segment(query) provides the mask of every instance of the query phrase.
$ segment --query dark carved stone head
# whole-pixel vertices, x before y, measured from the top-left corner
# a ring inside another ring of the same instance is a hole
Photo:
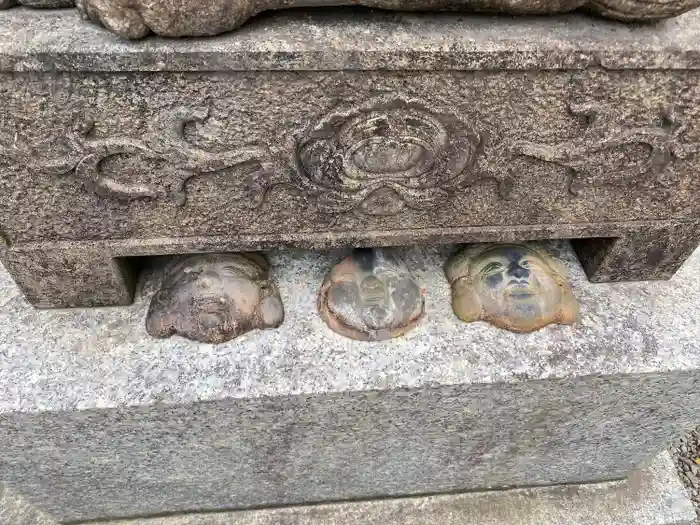
[[[517,332],[531,332],[552,323],[573,324],[579,319],[579,306],[566,279],[564,267],[550,255],[532,246],[520,244],[472,245],[454,256],[448,263],[446,269],[447,276],[452,286],[452,298],[453,308],[457,316],[468,322],[483,320],[502,328]]]
[[[283,305],[275,286],[270,282],[268,263],[261,254],[199,254],[177,257],[167,266],[161,288],[153,297],[145,325],[149,334],[159,338],[166,338],[176,334],[197,341],[216,344],[225,342],[253,329],[277,328],[282,322],[284,317]]]

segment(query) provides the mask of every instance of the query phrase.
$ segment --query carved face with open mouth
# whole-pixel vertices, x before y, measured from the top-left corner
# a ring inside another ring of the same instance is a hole
[[[453,289],[453,307],[457,315],[467,322],[484,320],[502,328],[518,332],[530,332],[552,323],[572,324],[578,320],[578,305],[565,278],[563,267],[548,254],[525,245],[496,244],[492,245],[470,247],[453,257],[448,264],[447,271]]]

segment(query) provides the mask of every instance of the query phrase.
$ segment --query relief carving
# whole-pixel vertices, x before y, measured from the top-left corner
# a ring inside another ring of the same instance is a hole
[[[284,317],[284,309],[277,289],[270,277],[269,264],[263,255],[255,253],[222,253],[218,254],[201,254],[175,257],[166,267],[161,287],[153,297],[148,311],[146,323],[147,332],[153,337],[168,338],[176,334],[192,340],[213,344],[223,343],[254,329],[276,328],[282,324]]]
[[[568,168],[568,189],[571,194],[578,196],[585,187],[604,186],[645,189],[668,186],[667,169],[675,159],[683,159],[699,150],[697,146],[684,144],[682,138],[686,127],[673,108],[665,110],[658,126],[646,127],[633,127],[613,126],[604,120],[594,105],[571,105],[571,114],[586,117],[587,126],[582,136],[556,144],[542,144],[526,141],[515,142],[512,147],[515,153]]]
[[[155,123],[156,133],[141,139],[125,137],[113,137],[100,139],[93,137],[94,121],[84,118],[77,119],[67,137],[70,153],[52,161],[39,161],[36,169],[58,175],[70,175],[82,180],[85,188],[102,197],[125,201],[144,199],[154,199],[167,196],[180,206],[185,205],[187,198],[187,182],[195,177],[213,174],[232,167],[253,163],[257,170],[263,170],[268,151],[260,147],[247,147],[221,152],[211,152],[197,148],[188,142],[185,135],[186,127],[192,123],[204,123],[209,117],[208,110],[180,108],[164,113]],[[101,166],[108,159],[119,155],[129,155],[161,162],[166,165],[171,174],[171,178],[164,187],[118,180],[103,175]]]
[[[370,215],[394,215],[405,208],[418,209],[430,209],[447,201],[456,189],[475,183],[479,180],[468,168],[477,154],[481,140],[473,125],[453,112],[445,109],[438,112],[425,103],[416,99],[396,96],[380,96],[354,108],[336,110],[327,115],[299,141],[296,156],[296,169],[291,182],[314,200],[319,210],[324,213],[341,213],[355,210]]]
[[[479,244],[465,248],[450,259],[444,269],[452,290],[452,303],[455,314],[465,322],[486,321],[500,328],[520,333],[532,332],[553,323],[564,324],[576,324],[579,320],[579,305],[568,282],[564,266],[551,255],[531,244]]]

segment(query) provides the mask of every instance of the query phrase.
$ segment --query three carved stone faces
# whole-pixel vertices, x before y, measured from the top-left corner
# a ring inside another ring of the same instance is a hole
[[[284,320],[284,310],[279,293],[271,278],[268,263],[262,254],[202,254],[175,257],[166,267],[160,290],[153,296],[146,323],[148,333],[156,337],[165,338],[176,334],[193,340],[215,344],[222,343],[255,329],[277,328]],[[518,244],[482,244],[468,246],[449,259],[444,270],[452,289],[452,304],[455,314],[465,322],[485,321],[504,329],[519,333],[532,332],[553,323],[576,324],[579,318],[579,306],[568,281],[563,265],[550,254],[532,245]],[[401,336],[417,326],[425,314],[425,292],[394,249],[355,249],[330,270],[321,286],[317,303],[319,315],[332,330],[346,337],[364,341],[379,341]]]

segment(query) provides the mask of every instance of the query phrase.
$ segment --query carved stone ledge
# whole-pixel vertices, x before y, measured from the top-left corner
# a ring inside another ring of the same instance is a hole
[[[438,2],[427,0],[362,0],[358,2],[321,0],[204,0],[197,2],[184,2],[174,3],[163,0],[77,0],[78,7],[85,15],[125,38],[141,38],[152,32],[159,35],[172,37],[213,35],[235,29],[257,14],[264,11],[285,8],[313,6],[361,5],[376,8],[413,11],[442,10],[452,11],[457,10],[514,14],[551,14],[567,12],[582,8],[610,18],[625,21],[649,21],[673,17],[696,7],[700,4],[699,0],[669,0],[662,2],[648,2],[641,0],[568,0],[561,2],[550,0],[523,0],[517,3],[500,0],[482,0],[468,5],[462,0],[442,0]]]

